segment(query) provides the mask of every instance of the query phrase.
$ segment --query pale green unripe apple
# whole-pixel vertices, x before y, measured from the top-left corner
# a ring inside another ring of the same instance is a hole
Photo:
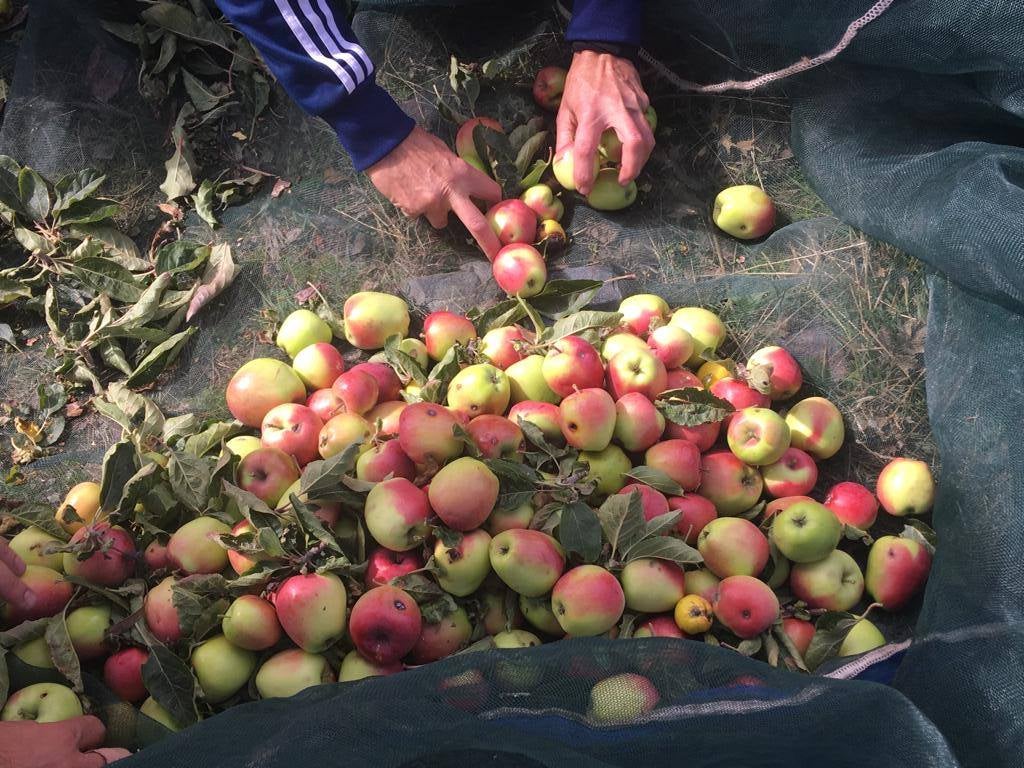
[[[514,629],[501,632],[493,636],[495,647],[499,649],[510,649],[531,647],[541,645],[540,639],[534,634],[526,630],[518,629]]]
[[[46,567],[59,572],[63,572],[63,558],[60,552],[49,554],[44,553],[44,547],[49,544],[60,544],[60,540],[34,526],[27,528],[16,535],[9,542],[10,549],[21,558],[26,565],[34,565]]]
[[[542,374],[544,356],[537,354],[531,354],[509,366],[505,371],[510,386],[510,399],[513,404],[525,401],[536,401],[554,404],[559,403],[561,398],[549,387]]]
[[[604,168],[599,171],[595,179],[591,190],[587,197],[587,202],[590,207],[602,211],[616,211],[629,207],[636,199],[638,193],[636,182],[631,180],[624,186],[618,182],[619,170],[615,168]]]
[[[497,367],[486,363],[468,366],[457,373],[448,386],[447,405],[453,409],[474,417],[484,414],[503,415],[507,409],[510,397],[510,384],[506,373]]]
[[[611,495],[617,493],[626,485],[627,481],[625,474],[632,469],[632,462],[623,450],[615,445],[608,445],[604,450],[591,452],[586,450],[580,453],[579,460],[588,466],[589,470],[587,478],[596,482],[596,492],[601,495]]]
[[[360,292],[350,296],[345,303],[343,311],[345,336],[347,341],[355,347],[366,350],[382,349],[387,339],[392,336],[406,337],[408,333],[410,321],[408,307],[405,301],[395,296],[377,292]]]
[[[256,667],[257,658],[255,653],[232,645],[223,635],[216,635],[197,646],[192,653],[191,664],[207,701],[214,704],[225,701],[234,695],[245,686]]]
[[[716,225],[725,232],[740,239],[756,239],[770,232],[775,222],[775,206],[770,197],[759,187],[752,185],[739,185],[725,189],[716,196],[712,217]]]
[[[451,594],[460,597],[468,596],[477,590],[491,570],[489,551],[492,536],[486,531],[479,529],[466,532],[455,547],[447,547],[440,539],[436,542],[434,550],[434,564],[438,583],[442,589]]]
[[[537,597],[527,597],[521,595],[519,599],[519,607],[526,621],[535,628],[547,635],[555,637],[562,637],[565,633],[552,609],[550,595],[544,595]]]
[[[689,333],[694,342],[694,350],[687,363],[691,368],[700,365],[703,361],[703,354],[713,355],[721,343],[725,340],[727,333],[726,327],[722,321],[715,313],[700,307],[686,307],[675,310],[668,323],[681,327]]]
[[[242,459],[254,451],[262,447],[262,443],[259,437],[247,435],[240,435],[226,441],[225,446],[235,455]]]
[[[356,649],[346,654],[342,661],[338,678],[340,682],[351,682],[369,677],[384,676],[403,670],[401,662],[396,662],[388,664],[379,664],[362,656]]]
[[[821,560],[836,548],[842,536],[842,526],[832,510],[816,502],[796,502],[775,516],[772,523],[771,534],[776,545],[782,554],[794,563],[811,563]]]
[[[30,720],[40,723],[53,723],[81,716],[83,711],[79,698],[69,687],[55,683],[37,683],[21,689],[10,696],[0,713],[0,721],[17,721]]]
[[[898,458],[891,461],[879,474],[876,490],[879,501],[883,507],[889,514],[900,516],[924,514],[930,510],[934,502],[935,487],[930,468],[925,462],[903,458]]]
[[[141,704],[139,709],[142,714],[159,723],[172,732],[176,732],[182,730],[182,726],[174,720],[170,713],[155,700],[150,696]]]
[[[54,669],[55,667],[49,648],[44,637],[41,636],[32,640],[20,644],[13,648],[13,654],[23,662],[34,667],[46,669]]]
[[[279,328],[276,340],[277,346],[293,358],[303,349],[313,344],[330,342],[333,336],[330,326],[311,310],[299,309],[287,316]]]
[[[873,623],[866,619],[862,619],[853,626],[838,650],[838,656],[850,656],[862,654],[885,645],[885,637]]]
[[[255,677],[255,684],[261,698],[290,697],[307,688],[334,681],[335,677],[327,661],[323,656],[306,652],[299,649],[287,649],[272,656],[261,665]]]

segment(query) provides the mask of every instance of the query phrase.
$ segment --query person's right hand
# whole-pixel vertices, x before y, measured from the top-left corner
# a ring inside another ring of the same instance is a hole
[[[124,749],[101,748],[105,734],[105,728],[100,720],[92,716],[81,716],[69,720],[43,724],[30,721],[0,722],[0,768],[101,768],[125,757],[129,757],[131,753]]]
[[[386,156],[367,169],[367,174],[377,189],[410,218],[425,215],[431,225],[439,229],[446,225],[450,211],[456,214],[485,253],[492,260],[502,245],[471,197],[490,204],[498,202],[502,194],[500,186],[492,179],[457,156],[439,139],[417,126],[405,139]]]
[[[6,540],[0,537],[0,599],[4,600],[23,610],[30,609],[37,599],[33,591],[20,580],[26,569],[25,563],[21,559],[9,546]]]

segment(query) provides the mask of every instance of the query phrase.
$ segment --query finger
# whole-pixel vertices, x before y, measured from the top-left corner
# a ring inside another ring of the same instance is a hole
[[[483,201],[489,205],[499,202],[502,197],[502,189],[496,181],[477,169],[467,164],[467,168],[463,190],[471,197]]]
[[[110,760],[101,750],[91,751],[79,753],[70,761],[71,768],[102,768],[109,764]]]
[[[619,176],[619,185],[625,185],[636,178],[649,158],[654,146],[654,136],[646,122],[642,117],[636,122],[630,122],[615,129],[622,143],[622,157]]]
[[[81,750],[96,748],[102,745],[105,735],[105,728],[103,724],[97,717],[89,715],[78,717],[65,721],[64,725],[70,729],[77,747]]]
[[[37,598],[33,591],[19,579],[17,575],[5,564],[0,564],[0,597],[21,609],[31,608],[35,603]]]
[[[563,100],[556,117],[556,156],[574,143],[576,128],[577,123],[574,112],[569,108]]]
[[[106,758],[109,764],[125,758],[131,757],[132,753],[128,749],[114,748],[102,748],[95,751]]]
[[[484,216],[476,206],[469,198],[461,196],[454,196],[451,201],[452,210],[459,218],[487,256],[492,261],[502,245]]]
[[[20,557],[10,548],[5,540],[0,539],[0,564],[6,564],[15,575],[20,577],[25,571],[25,564]]]
[[[574,181],[577,190],[586,196],[591,190],[594,178],[594,168],[595,160],[602,130],[593,121],[578,126],[573,147]]]
[[[436,229],[441,229],[445,227],[448,221],[448,209],[439,204],[436,204],[426,210],[424,214],[430,224]]]

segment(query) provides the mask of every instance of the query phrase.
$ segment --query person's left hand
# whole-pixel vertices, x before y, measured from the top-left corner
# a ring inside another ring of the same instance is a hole
[[[101,748],[106,733],[102,722],[94,716],[82,716],[52,723],[38,723],[30,721],[0,722],[0,768],[102,768],[130,755],[127,750],[116,748]]]
[[[629,60],[604,53],[584,51],[575,53],[567,76],[556,123],[557,132],[556,155],[573,145],[574,179],[577,190],[584,195],[592,189],[594,160],[603,132],[611,128],[622,142],[622,157],[618,181],[623,186],[639,175],[655,144],[653,133],[644,116],[649,100],[643,88],[636,68]]]

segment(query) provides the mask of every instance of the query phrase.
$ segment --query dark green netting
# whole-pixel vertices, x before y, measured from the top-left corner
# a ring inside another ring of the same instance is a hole
[[[446,765],[745,765],[1014,766],[1024,764],[1024,595],[1020,509],[1024,508],[1024,454],[1014,447],[1024,411],[1024,149],[1024,10],[1019,2],[896,1],[834,63],[752,96],[688,96],[647,68],[644,75],[663,125],[636,207],[611,217],[577,206],[569,217],[576,243],[555,265],[573,275],[635,276],[607,287],[606,300],[640,287],[664,294],[671,304],[703,303],[721,310],[740,355],[771,341],[793,350],[816,388],[843,405],[855,446],[836,457],[824,479],[870,479],[889,455],[941,456],[943,470],[934,521],[941,542],[915,627],[899,616],[885,630],[890,641],[915,636],[891,686],[782,673],[722,649],[659,640],[562,642],[524,653],[469,654],[386,679],[319,688],[291,700],[243,705],[144,751],[126,766]],[[439,235],[396,216],[342,157],[331,133],[278,97],[245,148],[219,136],[225,155],[293,181],[291,192],[275,199],[264,193],[224,214],[216,239],[233,244],[244,268],[240,279],[199,322],[201,330],[155,395],[166,411],[223,414],[223,385],[240,362],[266,349],[256,337],[273,322],[259,311],[288,312],[297,291],[314,281],[334,303],[362,285],[401,290],[421,308],[463,308],[495,298],[486,270],[456,226]],[[138,95],[136,51],[102,33],[94,4],[37,2],[20,50],[0,138],[0,150],[49,174],[95,164],[111,176],[111,193],[130,202],[124,223],[146,233],[168,149],[165,129],[174,115],[154,114]],[[531,113],[526,86],[538,64],[566,62],[557,13],[546,7],[394,10],[398,3],[378,3],[355,17],[355,29],[382,69],[382,81],[420,122],[451,140],[454,130],[437,115],[431,86],[446,83],[449,52],[471,61],[513,51],[522,64],[505,85],[482,95],[479,109],[508,120]],[[665,67],[694,82],[746,79],[830,48],[869,1],[649,2],[651,52]],[[741,246],[709,229],[707,203],[722,185],[761,180],[769,191],[785,193],[785,225],[763,243]],[[96,415],[74,421],[64,452],[29,466],[27,484],[9,492],[56,499],[71,480],[93,475],[117,430]],[[657,685],[662,703],[645,721],[630,728],[587,727],[587,696],[596,679],[624,672],[644,673]],[[11,398],[29,394],[49,367],[42,346],[0,357],[0,385]],[[849,225],[899,247],[933,269],[926,292],[919,263],[863,237]],[[756,139],[757,153],[723,147],[721,138]],[[188,234],[209,240],[207,226],[194,220]],[[926,339],[918,321],[930,299]],[[919,391],[927,372],[927,415]]]

